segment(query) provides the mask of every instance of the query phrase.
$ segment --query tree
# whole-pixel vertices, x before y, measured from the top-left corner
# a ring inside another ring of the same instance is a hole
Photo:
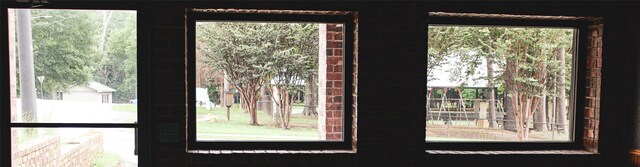
[[[459,61],[454,64],[452,80],[465,82],[469,76],[476,74],[476,69],[481,64],[482,58],[487,62],[487,87],[495,87],[495,84],[503,84],[505,96],[504,103],[504,108],[507,113],[504,128],[508,130],[518,131],[521,141],[527,138],[531,119],[535,119],[537,130],[545,130],[541,127],[547,126],[545,106],[547,93],[556,88],[565,93],[569,87],[561,82],[567,81],[565,71],[569,71],[571,65],[562,61],[570,59],[556,57],[553,51],[571,45],[572,39],[572,30],[560,29],[488,27],[457,27],[456,31],[447,31],[450,27],[436,27],[429,31],[442,34],[430,34],[429,52],[447,51],[440,55],[429,54],[429,60],[436,60],[436,62],[429,62],[429,69],[442,65],[438,60],[442,61],[452,59]],[[436,37],[447,37],[462,38],[462,40],[452,39],[432,40],[431,38],[439,39]],[[492,99],[495,90],[488,90],[488,97]],[[494,63],[505,68],[496,70],[492,67]],[[495,120],[494,111],[490,109],[490,120]],[[559,113],[567,106],[557,106]],[[559,93],[558,97],[566,98],[565,94]],[[556,99],[564,104],[566,100]],[[447,48],[442,46],[451,46],[455,48]],[[462,35],[450,34],[446,33],[457,33]],[[470,78],[474,80],[483,78]],[[566,118],[558,118],[558,119],[566,120]],[[542,105],[542,109],[537,108]],[[552,80],[548,78],[557,78]]]
[[[97,41],[100,28],[98,16],[96,12],[65,10],[32,10],[34,16],[53,16],[49,18],[41,18],[33,20],[33,34],[34,40],[33,44],[35,64],[35,72],[36,76],[45,76],[47,79],[43,85],[45,90],[55,92],[66,91],[67,88],[73,85],[84,85],[91,81],[98,61]]]
[[[301,69],[305,77],[305,81],[304,96],[303,95],[304,102],[304,106],[303,115],[317,115],[318,91],[318,76],[319,60],[318,55],[319,37],[318,24],[294,24],[294,29],[293,38],[297,41],[295,46],[299,48],[302,56],[306,56],[307,60],[304,68]]]
[[[256,113],[257,102],[261,93],[260,89],[264,86],[271,92],[278,109],[272,116],[276,123],[285,129],[289,129],[289,121],[294,98],[301,89],[302,82],[313,76],[317,71],[317,25],[304,23],[296,24],[270,23],[216,22],[214,23],[198,23],[197,50],[196,54],[204,59],[197,59],[211,66],[213,70],[220,70],[226,73],[226,77],[240,93],[242,108],[251,115],[250,125],[258,125]]]
[[[99,43],[100,47],[104,49],[100,52],[101,57],[95,75],[95,80],[117,90],[113,97],[114,102],[128,102],[129,100],[137,98],[137,31],[136,14],[132,12],[122,11],[110,11],[107,13],[100,13],[103,15],[101,39]]]
[[[438,67],[442,66],[445,61],[445,58],[450,55],[454,55],[467,54],[467,46],[464,45],[463,38],[464,33],[467,29],[463,27],[445,26],[431,26],[428,30],[428,55],[427,74],[429,79],[433,80],[434,76],[433,71]]]
[[[495,82],[497,78],[493,75],[496,73],[493,67],[495,61],[501,59],[500,55],[497,53],[498,47],[501,47],[497,41],[501,41],[504,36],[505,28],[495,27],[454,27],[450,26],[442,27],[435,26],[429,30],[441,35],[431,35],[435,38],[429,46],[430,51],[439,51],[445,55],[429,54],[429,61],[436,61],[434,62],[429,62],[429,69],[436,68],[432,66],[437,66],[441,65],[439,61],[443,61],[448,57],[457,57],[460,62],[453,65],[457,67],[449,71],[454,74],[450,79],[458,81],[464,84],[467,84],[468,79],[476,74],[477,70],[480,66],[482,61],[486,61],[486,77],[476,78],[470,78],[474,80],[483,79],[487,81],[487,87],[486,96],[488,97],[489,107],[488,115],[489,127],[493,128],[497,126],[495,102]],[[445,43],[446,45],[438,44]]]
[[[263,77],[269,74],[272,63],[265,60],[267,56],[273,55],[275,44],[277,39],[272,38],[277,32],[272,28],[265,28],[259,23],[228,23],[209,22],[205,23],[198,23],[197,27],[198,31],[197,40],[201,42],[197,47],[203,51],[199,56],[203,56],[207,59],[203,60],[215,69],[223,70],[228,75],[225,75],[229,81],[233,83],[234,87],[239,91],[240,96],[247,106],[243,109],[250,114],[250,119],[249,124],[254,125],[259,125],[257,118],[256,105],[260,95],[260,88],[268,82]]]
[[[556,97],[556,115],[558,127],[558,131],[566,134],[568,130],[566,121],[567,119],[566,92],[563,88],[567,87],[565,80],[565,71],[564,66],[561,65],[558,71],[557,81],[557,85],[558,89]],[[557,47],[554,51],[556,58],[562,63],[560,64],[565,64],[565,49],[562,47]]]
[[[519,28],[507,32],[508,39],[504,44],[510,44],[508,49],[504,50],[508,53],[508,58],[512,66],[507,66],[508,70],[505,73],[507,80],[506,84],[511,86],[508,94],[515,119],[519,139],[524,140],[528,138],[529,130],[529,122],[537,112],[545,112],[545,109],[537,109],[541,103],[546,103],[545,96],[550,90],[547,85],[551,81],[548,76],[553,73],[548,71],[559,71],[559,77],[564,81],[564,72],[567,65],[564,61],[564,56],[559,62],[554,62],[555,56],[564,51],[564,47],[571,44],[573,30],[553,29]],[[562,90],[567,89],[566,85],[560,84],[555,86]],[[539,119],[541,125],[546,127],[546,119]],[[541,116],[546,113],[540,113]],[[559,96],[565,97],[563,94]],[[541,126],[539,129],[543,130]]]
[[[312,74],[315,73],[317,66],[317,58],[313,59],[317,54],[317,43],[318,39],[317,32],[317,26],[314,24],[275,24],[274,26],[280,30],[279,39],[277,50],[269,59],[272,63],[269,80],[271,84],[267,89],[270,91],[278,109],[274,114],[275,122],[279,124],[284,129],[289,129],[291,112],[295,96],[297,92],[301,91],[300,87],[305,78],[312,77]]]

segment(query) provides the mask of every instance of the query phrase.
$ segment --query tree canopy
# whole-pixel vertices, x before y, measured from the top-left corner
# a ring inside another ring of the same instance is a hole
[[[124,102],[136,98],[137,76],[137,47],[136,16],[135,12],[125,11],[98,11],[76,10],[56,10],[38,9],[32,10],[32,25],[35,73],[36,76],[45,76],[44,91],[51,93],[56,92],[65,92],[70,86],[81,85],[86,85],[91,81],[96,81],[118,90],[114,94],[114,102]],[[110,17],[103,17],[104,13],[109,13]],[[106,34],[101,35],[103,29]]]
[[[254,117],[256,111],[255,104],[260,97],[260,90],[264,85],[273,93],[278,93],[279,99],[274,99],[280,111],[274,117],[283,127],[287,127],[287,114],[290,114],[295,92],[301,90],[300,86],[307,77],[317,73],[318,36],[317,32],[318,28],[316,24],[296,23],[266,23],[244,22],[198,22],[196,36],[197,43],[197,57],[201,56],[205,59],[197,59],[211,66],[213,70],[217,70],[225,73],[228,80],[232,82],[239,91],[241,97],[245,103],[243,105],[248,113],[252,114],[251,124],[258,125]]]
[[[44,89],[48,91],[66,91],[67,88],[73,85],[82,85],[86,84],[93,79],[93,74],[96,68],[99,53],[96,46],[99,32],[99,26],[98,17],[94,13],[83,11],[61,10],[32,10],[32,25],[35,73],[36,76],[46,76],[45,80]]]

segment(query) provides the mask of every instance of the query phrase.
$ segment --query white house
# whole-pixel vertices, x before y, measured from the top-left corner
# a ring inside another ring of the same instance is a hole
[[[89,82],[88,86],[73,86],[68,89],[67,92],[63,93],[61,97],[57,97],[61,100],[70,101],[88,102],[93,103],[112,103],[112,95],[116,90],[105,85],[95,82]]]

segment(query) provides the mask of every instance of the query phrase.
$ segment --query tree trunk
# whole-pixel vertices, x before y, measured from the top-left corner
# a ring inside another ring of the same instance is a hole
[[[514,102],[510,96],[508,95],[516,91],[514,90],[515,86],[511,84],[514,84],[515,82],[505,75],[505,81],[504,100],[503,107],[506,114],[506,115],[504,119],[504,129],[506,130],[513,131],[517,131],[516,116],[514,113],[515,108],[513,108],[513,104]],[[507,60],[506,68],[508,69],[504,72],[508,72],[513,70],[508,70],[511,69],[516,68],[515,66],[515,62],[511,61],[512,60]]]
[[[539,104],[537,113],[535,112],[533,121],[534,123],[534,130],[537,131],[547,131],[547,120],[546,103],[547,89],[546,85],[543,85],[542,91],[543,90],[542,94],[539,100],[541,101]],[[546,66],[546,57],[544,57],[541,65],[540,72],[541,74],[546,75],[547,75]],[[541,55],[544,56],[546,55]]]
[[[221,92],[221,96],[223,100],[221,100],[221,103],[223,107],[225,107],[227,106],[226,93],[232,87],[229,80],[228,81],[229,76],[227,72],[225,71],[223,71],[223,84],[222,88],[223,90]]]
[[[241,92],[241,95],[243,100],[248,102],[246,108],[242,110],[245,112],[250,114],[250,120],[249,124],[252,125],[256,126],[259,125],[257,118],[257,99],[258,95],[256,93],[254,89],[249,88]]]
[[[546,101],[546,92],[543,92],[543,93],[541,96],[539,105],[538,110],[534,115],[534,130],[537,131],[547,131],[547,120]]]
[[[240,107],[238,108],[242,108],[244,112],[250,114],[250,119],[251,117],[249,124],[251,125],[258,126],[259,124],[257,118],[257,102],[260,97],[260,86],[258,85],[259,81],[254,80],[246,83],[241,86],[235,86],[235,87],[239,92],[240,98],[242,99],[240,105],[244,105],[242,104],[243,100],[245,102],[244,107]]]
[[[17,35],[19,59],[20,81],[20,93],[23,122],[37,122],[36,93],[33,49],[32,38],[31,15],[30,9],[17,9],[16,15],[17,25]]]
[[[316,79],[315,75],[310,75],[305,82],[304,103],[304,107],[303,114],[306,115],[317,115],[317,101],[318,95],[317,97],[318,91],[318,87],[316,83]]]
[[[492,128],[496,128],[497,126],[496,118],[495,99],[495,92],[493,80],[494,79],[493,74],[493,65],[494,63],[492,58],[488,57],[486,58],[487,66],[487,82],[488,80],[487,86],[489,91],[487,91],[489,99],[489,113],[488,111],[489,117],[489,127]]]
[[[564,47],[561,47],[556,49],[556,55],[557,59],[561,62],[560,69],[560,70],[557,77],[557,84],[558,82],[557,88],[558,92],[557,93],[557,104],[556,106],[557,114],[558,131],[561,133],[567,133],[567,118],[566,93],[565,70],[565,54]]]
[[[105,45],[108,31],[108,27],[112,13],[112,11],[103,11],[103,15],[102,30],[100,40],[100,44],[99,48],[101,51],[105,51]]]

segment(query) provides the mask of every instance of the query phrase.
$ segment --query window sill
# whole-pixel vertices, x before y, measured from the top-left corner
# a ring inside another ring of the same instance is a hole
[[[468,151],[448,150],[425,150],[426,154],[437,155],[599,155],[596,153],[584,150],[541,150],[519,151]]]
[[[358,151],[354,150],[187,150],[188,155],[189,154],[354,154]]]

